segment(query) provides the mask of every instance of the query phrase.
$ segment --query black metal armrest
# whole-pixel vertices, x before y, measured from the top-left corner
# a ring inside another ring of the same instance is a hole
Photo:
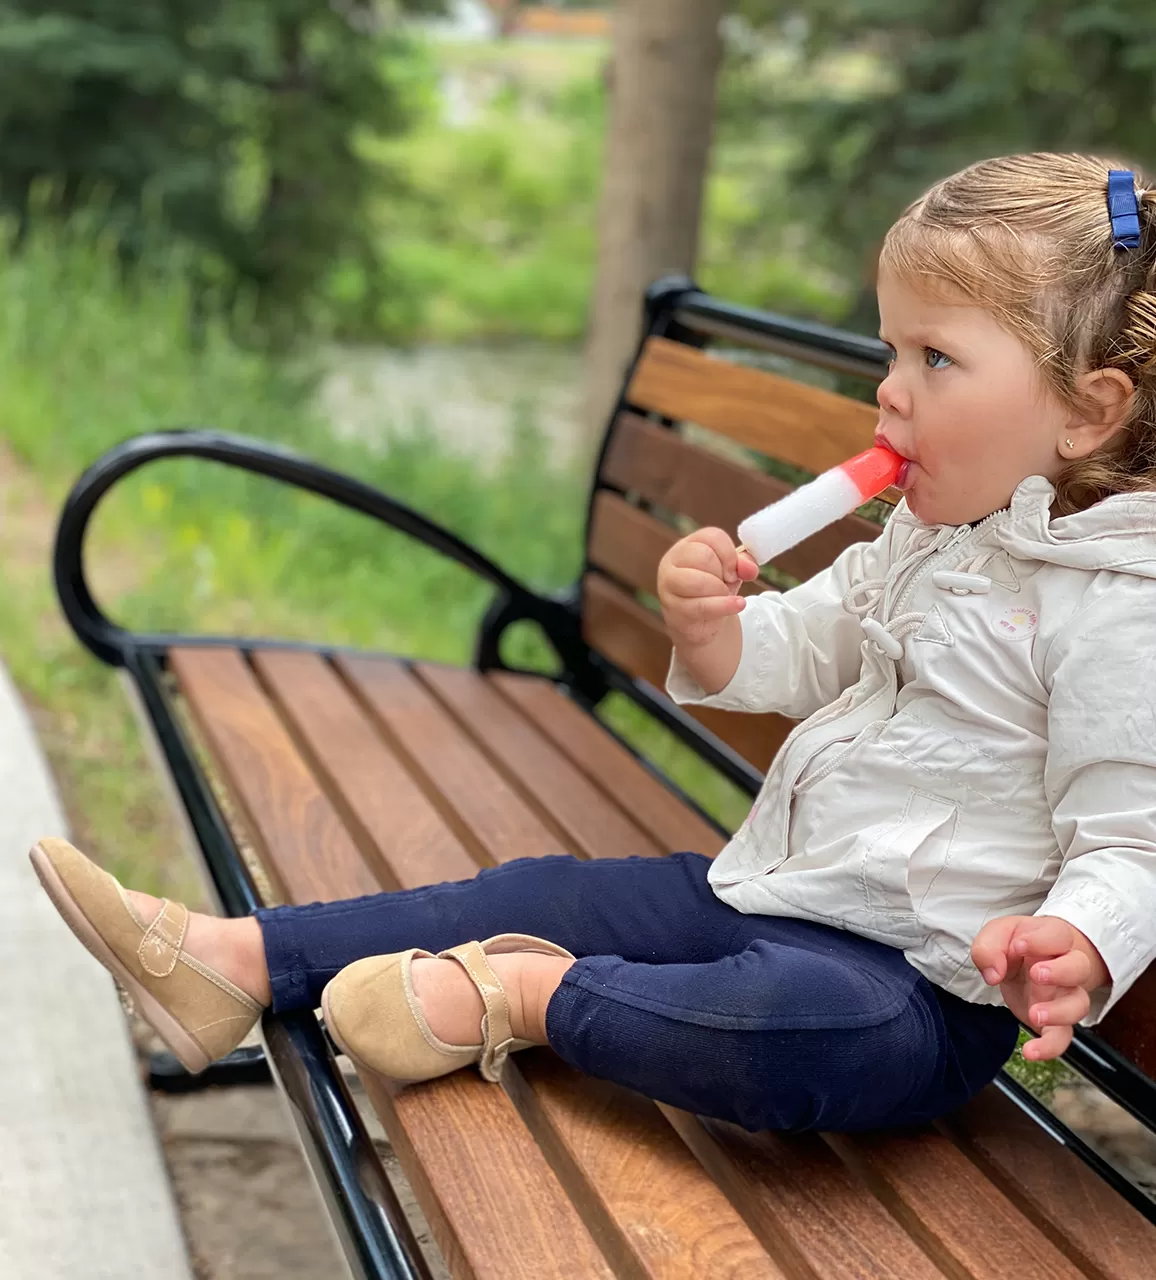
[[[343,506],[369,516],[420,541],[490,582],[500,592],[500,611],[504,624],[525,616],[539,622],[568,665],[583,663],[584,652],[572,610],[564,601],[539,597],[459,537],[402,503],[364,483],[265,442],[213,431],[193,429],[156,432],[133,437],[111,450],[85,471],[71,490],[61,515],[54,548],[54,579],[63,612],[79,638],[98,658],[114,666],[124,665],[127,649],[142,646],[163,646],[174,637],[132,634],[109,619],[95,602],[84,573],[84,543],[89,523],[101,499],[121,478],[153,460],[177,457],[197,457],[265,476],[330,499]],[[487,650],[488,665],[497,665],[495,643]],[[204,637],[205,642],[217,642],[219,638]]]

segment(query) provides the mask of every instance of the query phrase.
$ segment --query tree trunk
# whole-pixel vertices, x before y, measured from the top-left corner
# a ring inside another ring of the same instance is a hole
[[[697,252],[704,180],[715,118],[717,80],[722,50],[719,27],[726,0],[619,0],[615,8],[607,146],[599,223],[599,255],[585,355],[583,424],[588,435],[599,434],[615,401],[620,381],[638,339],[644,289],[654,278],[673,271],[692,272]]]

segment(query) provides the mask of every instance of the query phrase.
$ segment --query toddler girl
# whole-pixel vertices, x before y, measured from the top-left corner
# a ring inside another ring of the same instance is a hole
[[[904,498],[876,542],[852,547],[818,577],[784,594],[738,595],[757,568],[721,529],[699,529],[663,557],[657,587],[675,650],[667,688],[675,700],[799,719],[743,826],[715,862],[695,853],[623,860],[525,859],[483,871],[471,881],[219,920],[127,891],[60,840],[41,841],[32,860],[58,907],[191,1070],[235,1046],[267,1004],[278,1011],[322,1005],[333,1036],[359,1063],[400,1080],[425,1079],[473,1062],[492,1080],[510,1049],[548,1043],[569,1064],[677,1106],[753,1128],[850,1130],[923,1121],[962,1103],[992,1078],[1015,1046],[1018,1019],[1037,1033],[1024,1055],[1050,1059],[1068,1047],[1074,1024],[1100,1020],[1156,956],[1156,694],[1150,673],[1156,611],[1156,189],[1093,156],[1036,154],[985,161],[941,182],[910,207],[888,233],[879,263],[880,330],[894,357],[879,391],[878,439],[909,460]]]

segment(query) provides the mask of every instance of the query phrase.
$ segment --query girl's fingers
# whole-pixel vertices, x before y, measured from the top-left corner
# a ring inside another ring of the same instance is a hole
[[[1072,949],[1074,938],[1072,926],[1057,917],[1037,917],[1018,931],[1012,943],[1012,954],[1025,958],[1055,958],[1066,954]]]
[[[1073,1034],[1070,1026],[1048,1026],[1039,1037],[1025,1043],[1022,1051],[1024,1058],[1030,1061],[1043,1061],[1057,1057],[1067,1050],[1072,1040]]]
[[[740,612],[745,608],[745,600],[741,597],[726,594],[721,596],[705,596],[681,601],[672,616],[667,619],[677,626],[715,621]]]
[[[1032,966],[1031,977],[1033,981],[1042,985],[1049,985],[1063,987],[1084,987],[1092,977],[1092,965],[1090,957],[1084,952],[1073,950],[1059,957],[1038,962]]]
[[[758,564],[748,552],[743,551],[736,554],[736,571],[740,579],[744,581],[752,581],[758,577],[759,569]]]
[[[999,918],[985,925],[973,942],[971,953],[973,962],[989,985],[996,985],[1005,980],[1008,973],[1008,948],[1020,921],[1018,917],[1011,916]]]
[[[1063,989],[1052,998],[1033,1003],[1029,1010],[1029,1022],[1033,1027],[1042,1028],[1050,1026],[1073,1026],[1086,1016],[1090,1007],[1090,998],[1086,990],[1082,987],[1073,989]]]
[[[671,573],[665,585],[667,594],[681,599],[690,600],[705,597],[723,597],[733,594],[729,587],[717,574],[701,569],[690,567],[685,567],[676,570]]]
[[[695,563],[700,567],[708,567],[700,562],[701,554],[698,549],[712,554],[717,564],[717,571],[727,583],[736,580],[738,576],[736,565],[736,547],[730,536],[720,529],[706,526],[684,540],[688,556],[695,557]]]

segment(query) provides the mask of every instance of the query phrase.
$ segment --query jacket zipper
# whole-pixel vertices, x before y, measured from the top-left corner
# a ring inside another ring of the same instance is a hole
[[[932,553],[924,563],[909,580],[890,610],[890,616],[895,617],[901,615],[904,608],[913,595],[918,585],[936,565],[954,553],[958,552],[965,542],[980,534],[991,523],[1008,512],[1011,508],[1005,507],[994,512],[974,526],[963,528],[936,552]]]

